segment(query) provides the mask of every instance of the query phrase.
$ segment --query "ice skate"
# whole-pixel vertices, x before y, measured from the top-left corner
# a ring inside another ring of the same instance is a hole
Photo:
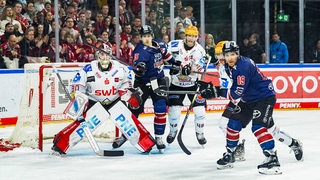
[[[166,140],[168,144],[171,144],[174,140],[176,136],[178,131],[177,130],[175,131],[170,131],[170,132],[167,137]]]
[[[293,138],[292,143],[289,147],[291,148],[295,155],[295,157],[298,161],[303,160],[303,153],[302,144],[299,140],[295,139],[294,140]]]
[[[282,173],[280,169],[280,164],[278,160],[278,158],[276,152],[272,151],[264,150],[263,152],[266,157],[266,158],[262,164],[258,165],[258,167],[257,167],[260,174],[273,175],[283,174]]]
[[[120,136],[120,137],[113,142],[112,147],[114,148],[118,148],[122,146],[127,140],[127,138],[123,135]]]
[[[163,142],[162,137],[157,137],[155,138],[157,149],[162,153],[163,153],[165,148],[166,148],[165,144]]]
[[[242,143],[239,143],[236,148],[235,151],[235,160],[238,161],[245,161],[245,146],[244,148],[245,138],[244,140],[243,138]]]
[[[61,157],[66,155],[67,154],[62,151],[61,150],[61,149],[54,145],[51,149],[52,150],[50,154],[50,155],[57,156],[61,156]]]
[[[196,133],[196,137],[197,139],[199,144],[203,146],[204,145],[208,142],[207,141],[205,137],[204,138],[204,133]]]
[[[229,148],[227,146],[227,152],[224,153],[222,158],[217,161],[217,169],[222,170],[222,169],[226,169],[233,168],[233,164],[235,161],[235,156],[234,158],[235,152],[236,151],[233,151]]]

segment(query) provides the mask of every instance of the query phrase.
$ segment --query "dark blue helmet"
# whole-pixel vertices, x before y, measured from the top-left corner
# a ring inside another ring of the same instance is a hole
[[[152,28],[148,25],[144,25],[144,27],[143,25],[140,31],[140,33],[141,35],[150,34],[153,36],[153,32]]]

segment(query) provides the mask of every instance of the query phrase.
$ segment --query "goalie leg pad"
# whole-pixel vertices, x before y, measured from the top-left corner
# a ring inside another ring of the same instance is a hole
[[[124,136],[128,139],[130,143],[140,151],[143,152],[149,151],[154,145],[154,140],[148,131],[143,125],[122,102],[119,101],[116,103],[108,110],[110,114],[111,118],[111,119]]]
[[[81,128],[79,127],[80,123],[79,121],[74,121],[74,122],[70,124],[62,130],[57,134],[55,136],[53,141],[53,145],[52,150],[59,152],[61,154],[66,154],[69,149],[74,146],[79,142],[81,141],[82,137],[78,134]]]

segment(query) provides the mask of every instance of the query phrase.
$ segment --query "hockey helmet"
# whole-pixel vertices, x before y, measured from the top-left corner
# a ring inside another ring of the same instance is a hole
[[[186,29],[185,27],[185,35],[194,36],[198,37],[199,33],[198,28],[195,26],[190,25],[190,27],[189,25]]]
[[[141,27],[140,33],[141,35],[150,34],[153,36],[154,35],[153,32],[152,28],[148,25],[145,25]]]
[[[99,67],[100,67],[102,71],[107,71],[109,70],[111,66],[111,62],[110,62],[112,54],[111,49],[109,46],[104,43],[103,42],[103,47],[102,51],[97,51],[96,55],[99,62]]]
[[[223,54],[230,52],[234,52],[238,55],[240,55],[239,52],[239,47],[236,43],[235,41],[227,41],[223,46],[222,51],[223,49]]]
[[[214,52],[215,50],[215,55],[219,55],[223,53],[223,49],[222,51],[223,47],[223,45],[228,41],[220,41],[220,43],[219,41],[215,47]]]

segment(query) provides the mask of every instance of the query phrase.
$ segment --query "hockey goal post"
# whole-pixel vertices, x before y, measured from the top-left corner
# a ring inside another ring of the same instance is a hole
[[[51,143],[55,134],[73,121],[64,114],[63,113],[69,101],[69,100],[61,85],[57,76],[56,77],[55,68],[58,71],[62,79],[64,85],[68,88],[70,83],[74,76],[85,64],[81,63],[30,63],[25,65],[24,79],[24,83],[21,100],[19,106],[19,113],[17,122],[12,134],[6,142],[15,145],[11,147],[22,146],[36,148],[43,150],[45,140],[50,140]],[[116,136],[116,129],[111,120],[100,126],[93,134],[95,137],[107,142],[112,142]]]

